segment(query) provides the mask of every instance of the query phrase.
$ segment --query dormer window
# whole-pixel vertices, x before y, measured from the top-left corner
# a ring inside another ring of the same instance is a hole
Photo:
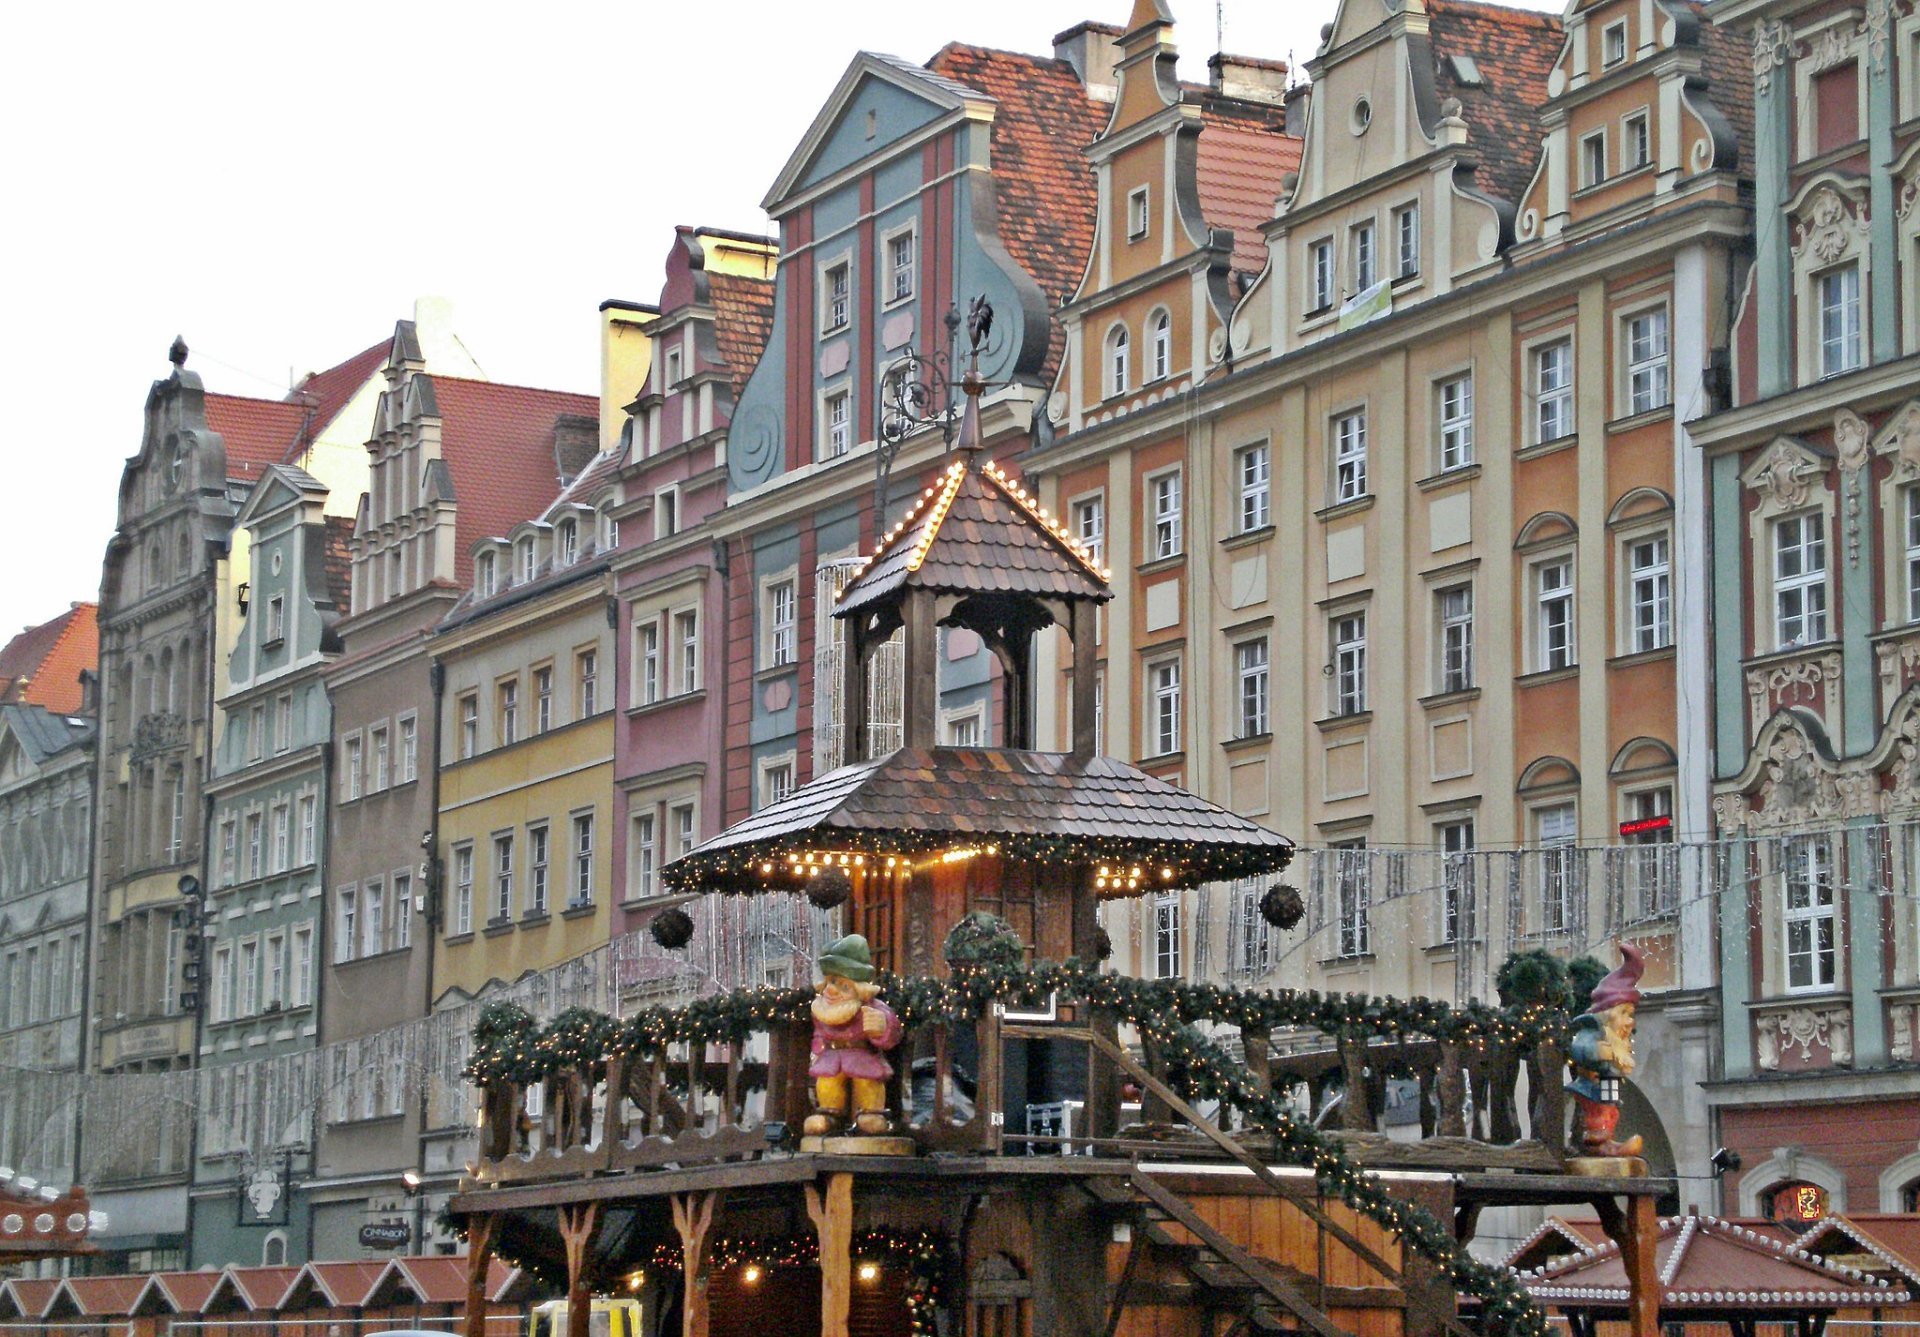
[[[1131,242],[1145,239],[1150,232],[1149,191],[1146,186],[1141,186],[1130,193],[1128,197],[1128,237]]]
[[[476,591],[479,597],[484,599],[493,596],[497,587],[497,558],[493,552],[482,552],[476,560]]]
[[[598,511],[599,531],[598,547],[600,551],[607,552],[616,550],[619,545],[619,523],[612,511],[612,503],[607,503]]]
[[[518,581],[523,584],[532,582],[536,571],[536,550],[532,538],[521,540],[517,550]]]
[[[572,565],[578,560],[578,529],[576,521],[569,519],[561,523],[557,530],[556,539],[556,566],[564,568]]]
[[[1624,61],[1627,54],[1627,24],[1624,19],[1605,27],[1602,38],[1603,52],[1602,60],[1603,68],[1609,68]]]

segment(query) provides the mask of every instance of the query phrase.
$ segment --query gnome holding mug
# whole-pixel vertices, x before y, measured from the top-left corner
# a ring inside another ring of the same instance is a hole
[[[869,943],[858,933],[835,941],[817,963],[822,977],[812,1003],[813,1029],[809,1074],[815,1081],[815,1110],[802,1127],[807,1136],[826,1136],[843,1130],[851,1116],[857,1132],[876,1136],[891,1131],[886,1106],[886,1084],[894,1072],[884,1053],[898,1046],[903,1030],[898,1016],[878,999]]]
[[[1573,1019],[1569,1052],[1573,1077],[1567,1087],[1575,1097],[1581,1147],[1587,1157],[1638,1157],[1644,1142],[1638,1133],[1621,1142],[1614,1139],[1619,1117],[1620,1081],[1635,1070],[1632,1040],[1635,1027],[1635,1008],[1641,997],[1637,985],[1644,971],[1644,954],[1629,942],[1618,943],[1623,962],[1597,984],[1590,995],[1589,1011]]]

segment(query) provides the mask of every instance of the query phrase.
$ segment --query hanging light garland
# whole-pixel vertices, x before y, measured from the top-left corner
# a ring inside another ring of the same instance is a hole
[[[906,1231],[880,1228],[855,1233],[850,1246],[859,1280],[872,1282],[886,1266],[901,1268],[905,1276],[905,1300],[911,1337],[937,1337],[937,1311],[944,1302],[958,1264],[952,1244],[942,1236],[926,1231]],[[709,1274],[739,1270],[743,1284],[756,1285],[769,1270],[817,1267],[819,1260],[818,1237],[811,1232],[772,1239],[760,1239],[718,1236],[707,1246]],[[678,1278],[684,1268],[683,1252],[672,1244],[657,1245],[647,1267]]]

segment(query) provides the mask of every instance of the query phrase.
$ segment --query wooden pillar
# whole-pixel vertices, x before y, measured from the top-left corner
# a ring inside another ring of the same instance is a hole
[[[843,635],[841,747],[840,766],[856,764],[867,760],[867,708],[868,650],[864,633],[869,614],[866,609],[848,618],[840,619]]]
[[[1628,1316],[1630,1337],[1660,1337],[1659,1306],[1660,1286],[1656,1258],[1659,1229],[1654,1196],[1646,1194],[1627,1195],[1624,1207],[1611,1195],[1593,1200],[1604,1231],[1619,1247],[1629,1286]]]
[[[902,610],[904,625],[902,700],[903,747],[926,749],[937,745],[938,697],[938,638],[933,597],[927,590],[915,588],[907,591]]]
[[[466,1303],[464,1326],[465,1337],[486,1337],[486,1323],[489,1304],[487,1281],[498,1230],[497,1218],[489,1213],[468,1217],[468,1247]]]
[[[819,1238],[819,1263],[821,1275],[821,1337],[848,1337],[851,1293],[852,1177],[848,1172],[828,1175],[825,1192],[815,1185],[805,1186],[806,1207]]]
[[[602,1221],[602,1208],[599,1201],[560,1205],[558,1211],[560,1232],[564,1243],[568,1275],[568,1337],[590,1337],[591,1297],[590,1270],[592,1247]]]
[[[1070,633],[1073,655],[1070,744],[1071,752],[1077,756],[1092,756],[1096,749],[1095,706],[1097,606],[1088,600],[1077,600],[1072,605]]]
[[[680,1236],[683,1256],[683,1296],[681,1329],[682,1337],[708,1337],[709,1327],[708,1290],[709,1286],[708,1253],[712,1220],[720,1195],[717,1191],[674,1196],[671,1201],[674,1225]]]

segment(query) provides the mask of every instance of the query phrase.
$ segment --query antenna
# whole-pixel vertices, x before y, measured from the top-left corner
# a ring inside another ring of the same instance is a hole
[[[1224,0],[1216,0],[1216,34],[1215,49],[1216,53],[1224,53],[1226,49],[1224,42]]]

